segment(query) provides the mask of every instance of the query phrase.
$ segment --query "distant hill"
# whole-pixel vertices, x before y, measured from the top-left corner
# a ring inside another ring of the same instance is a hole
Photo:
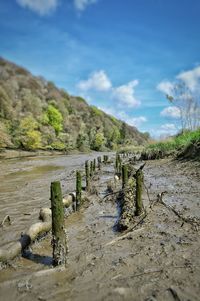
[[[147,135],[141,133],[135,128],[107,114],[93,106],[89,106],[83,98],[69,95],[66,91],[57,88],[53,83],[48,81],[41,77],[34,76],[29,72],[23,68],[0,57],[0,148],[17,148],[30,150],[39,149],[52,149],[69,151],[77,149],[84,151],[91,149],[96,150],[116,149],[120,145],[125,145],[129,144],[138,145],[144,144],[147,140]]]

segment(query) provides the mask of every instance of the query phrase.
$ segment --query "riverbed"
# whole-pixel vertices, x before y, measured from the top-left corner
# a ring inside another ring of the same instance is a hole
[[[143,199],[146,205],[147,215],[144,221],[140,224],[123,239],[118,240],[121,234],[117,232],[114,227],[118,217],[118,209],[114,198],[104,198],[107,187],[107,181],[113,180],[114,164],[104,166],[101,172],[95,177],[93,185],[100,195],[91,195],[90,201],[83,206],[80,211],[72,214],[65,220],[65,228],[67,229],[69,250],[67,265],[66,269],[55,269],[51,268],[52,260],[51,235],[33,244],[25,257],[18,258],[8,267],[0,272],[0,300],[30,300],[51,301],[71,300],[84,301],[88,300],[107,301],[117,300],[136,301],[190,301],[198,301],[200,292],[200,264],[199,253],[200,247],[199,228],[196,224],[190,223],[191,219],[200,220],[200,170],[198,162],[180,162],[169,159],[148,161],[144,168],[144,182]],[[43,158],[30,159],[15,163],[9,162],[10,166],[2,168],[1,173],[2,178],[8,186],[11,191],[2,190],[2,196],[7,194],[7,204],[11,193],[13,203],[3,215],[9,213],[13,222],[18,220],[22,224],[17,230],[13,227],[14,234],[10,233],[10,225],[2,231],[4,236],[6,232],[14,239],[24,226],[33,223],[38,217],[38,211],[41,206],[49,206],[49,188],[51,180],[61,180],[64,193],[74,189],[75,182],[74,175],[75,168],[83,168],[87,155],[67,157],[46,158],[44,163]],[[18,196],[23,196],[23,200],[27,202],[27,206],[23,206],[18,198],[14,198],[15,190],[10,181],[14,165],[20,176],[15,178],[22,192],[17,190]],[[171,206],[185,218],[186,222],[160,203],[156,202],[158,194],[164,192],[163,200],[167,205]],[[10,208],[17,209],[16,215],[12,217]],[[27,198],[31,194],[32,199],[36,199],[35,203]],[[10,176],[7,180],[2,174]],[[30,215],[21,216],[23,212]],[[29,171],[33,175],[29,179]],[[7,208],[1,204],[3,210]],[[23,184],[26,178],[27,185]]]

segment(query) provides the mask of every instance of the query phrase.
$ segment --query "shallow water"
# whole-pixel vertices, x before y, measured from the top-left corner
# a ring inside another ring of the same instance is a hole
[[[63,156],[49,156],[24,158],[5,160],[0,161],[0,223],[6,215],[10,216],[12,224],[8,227],[1,228],[1,240],[0,245],[18,239],[21,232],[25,231],[32,224],[37,221],[40,207],[49,207],[50,203],[49,199],[50,195],[50,185],[52,181],[61,181],[63,195],[75,189],[75,170],[77,169],[84,168],[84,162],[89,159],[97,158],[98,154],[102,156],[102,153],[93,153],[91,154],[87,154]]]

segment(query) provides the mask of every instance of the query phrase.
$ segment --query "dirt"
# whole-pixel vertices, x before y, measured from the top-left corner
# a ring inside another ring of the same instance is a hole
[[[110,165],[104,167],[102,172],[98,175],[93,183],[99,194],[90,196],[90,201],[83,206],[79,212],[74,213],[67,218],[65,224],[68,234],[69,253],[67,267],[63,269],[51,269],[52,257],[52,252],[50,244],[51,239],[50,234],[44,239],[32,245],[26,258],[20,258],[13,262],[10,267],[1,271],[0,276],[0,300],[53,300],[57,301],[64,300],[94,300],[169,301],[192,301],[199,300],[200,288],[200,260],[199,256],[200,240],[198,227],[190,223],[185,222],[162,204],[156,201],[159,193],[166,192],[163,196],[163,201],[186,218],[193,217],[200,219],[200,167],[198,162],[180,162],[169,159],[148,161],[144,168],[145,188],[143,194],[143,198],[147,212],[146,218],[134,230],[129,232],[123,239],[117,239],[124,234],[114,231],[119,212],[114,197],[104,198],[107,187],[106,182],[113,178],[114,166]],[[116,189],[122,184],[118,183]],[[148,207],[154,202],[152,208]]]

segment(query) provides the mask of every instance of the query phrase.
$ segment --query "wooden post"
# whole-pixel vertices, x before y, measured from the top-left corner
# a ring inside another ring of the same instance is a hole
[[[96,168],[96,159],[94,157],[93,164],[93,172],[95,172]]]
[[[86,182],[86,191],[89,191],[90,189],[90,175],[89,164],[88,160],[86,161],[85,162],[85,168]]]
[[[63,205],[62,198],[61,186],[59,181],[56,181],[51,183],[51,198],[52,220],[52,235],[53,257],[53,264],[54,266],[66,264],[67,254],[67,247],[66,234],[64,230],[64,209]]]
[[[116,172],[118,175],[118,177],[121,172],[121,159],[120,154],[116,154],[116,158],[115,165]]]
[[[104,155],[103,157],[104,161],[104,164],[107,164],[108,162],[108,155]]]
[[[101,159],[100,155],[97,159],[98,163],[98,169],[101,170]]]
[[[122,168],[122,188],[123,190],[126,186],[128,182],[128,170],[127,165],[123,165]]]
[[[142,195],[143,177],[143,171],[140,169],[138,169],[136,173],[136,210],[135,214],[138,216],[143,212],[143,208]]]
[[[119,161],[118,166],[118,174],[120,180],[122,176],[122,160],[119,154],[119,158],[118,161],[119,159],[118,163]]]
[[[92,179],[93,173],[93,161],[90,161],[90,176]]]
[[[81,201],[82,184],[82,180],[81,173],[80,171],[76,171],[76,209],[78,210],[80,207],[81,203],[82,199]]]
[[[119,163],[119,154],[116,154],[115,165],[115,172],[118,173]]]

